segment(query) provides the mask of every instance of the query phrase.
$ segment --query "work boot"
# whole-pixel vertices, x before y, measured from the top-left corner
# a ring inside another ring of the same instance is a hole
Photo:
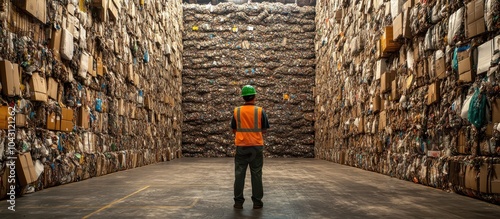
[[[232,206],[236,209],[243,209],[243,203],[236,203]]]

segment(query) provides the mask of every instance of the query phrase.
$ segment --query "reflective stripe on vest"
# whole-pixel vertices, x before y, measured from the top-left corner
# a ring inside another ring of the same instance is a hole
[[[241,107],[238,107],[237,110],[237,119],[236,117],[237,123],[237,131],[240,132],[261,132],[261,128],[259,128],[259,120],[258,122],[259,117],[258,112],[259,110],[257,106],[255,106],[254,109],[254,120],[253,129],[243,128],[241,128],[241,118],[240,114],[241,110]]]

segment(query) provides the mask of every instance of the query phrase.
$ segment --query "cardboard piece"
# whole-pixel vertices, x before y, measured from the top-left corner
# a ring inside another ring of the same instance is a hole
[[[27,121],[26,117],[27,118],[25,114],[22,114],[18,113],[15,115],[16,121],[16,127],[23,127],[27,126]]]
[[[473,22],[469,24],[467,24],[467,36],[468,38],[472,38],[485,32],[486,32],[486,26],[484,17],[478,20]]]
[[[477,191],[479,187],[479,171],[474,168],[474,166],[470,165],[466,167],[465,176],[465,187],[471,189],[475,190]]]
[[[60,116],[55,114],[56,113],[49,113],[47,117],[46,128],[49,130],[60,130],[60,124],[61,118]]]
[[[89,125],[90,119],[89,113],[85,108],[81,108],[79,111],[79,113],[77,125],[85,129],[89,128],[90,123]]]
[[[63,120],[61,120],[61,129],[59,130],[66,132],[70,132],[72,131],[74,126],[73,121]]]
[[[358,132],[358,133],[362,133],[360,134],[364,133],[365,119],[365,118],[366,117],[363,116],[359,117]]]
[[[60,52],[61,44],[62,30],[58,29],[52,29],[52,32],[51,37],[49,43],[49,49],[51,49],[54,57],[57,59],[55,60],[61,61],[61,57]]]
[[[47,17],[47,13],[46,0],[16,0],[12,2],[19,7],[24,10],[29,14],[31,15],[44,24],[47,22],[46,17]]]
[[[375,113],[380,111],[382,106],[381,105],[381,99],[380,95],[376,94],[372,99],[373,108],[373,112]]]
[[[409,10],[406,10],[401,13],[394,19],[392,24],[393,26],[393,40],[395,41],[400,38],[412,38],[411,31],[409,24]]]
[[[61,108],[62,112],[61,113],[62,116],[61,119],[64,120],[72,121],[74,117],[74,113],[72,109],[70,108]]]
[[[395,77],[395,72],[385,72],[381,77],[381,86],[380,90],[383,94],[384,93],[391,90],[392,85],[392,81],[394,81]]]
[[[387,111],[384,110],[380,112],[379,119],[379,131],[383,131],[387,125]]]
[[[4,129],[4,130],[8,129],[9,124],[9,120],[8,119],[10,116],[8,108],[10,107],[6,106],[0,106],[0,129]]]
[[[49,76],[48,82],[48,86],[47,91],[48,97],[49,97],[55,100],[58,100],[58,88],[59,84],[58,83],[54,78],[50,77]]]
[[[47,95],[47,85],[45,80],[46,79],[42,77],[37,73],[33,73],[30,81],[31,95],[31,100],[37,101],[41,101],[46,102],[48,98]]]
[[[386,59],[379,59],[381,60],[377,60],[375,72],[375,80],[379,80],[382,74],[383,73],[387,71],[387,66]]]
[[[479,172],[480,178],[479,182],[480,184],[480,192],[487,193],[500,193],[500,164],[492,164],[490,170],[487,163],[483,163],[483,164],[480,169],[480,174]]]
[[[398,89],[398,85],[397,80],[393,80],[391,86],[391,99],[394,101],[398,101],[400,96],[400,91]]]
[[[446,70],[445,59],[446,58],[442,57],[435,61],[435,69],[436,77],[439,79],[444,79],[446,76]]]
[[[428,86],[427,104],[428,105],[430,105],[438,101],[439,101],[440,95],[439,88],[439,84],[436,82],[435,82]]]
[[[96,74],[100,76],[104,76],[104,67],[102,61],[102,60],[103,59],[99,58],[98,57],[97,62]]]
[[[482,18],[484,18],[484,0],[475,0],[470,2],[468,2],[466,10],[467,10],[466,21],[467,19],[467,24],[470,24]]]
[[[17,96],[21,95],[20,84],[19,66],[16,64],[6,60],[2,60],[4,61],[0,61],[0,77],[2,85],[2,92],[4,95],[12,97],[13,96]]]
[[[380,39],[381,43],[381,51],[384,52],[394,52],[399,50],[401,46],[401,44],[400,43],[393,40],[393,27],[391,26],[387,26],[384,28],[384,32]]]
[[[465,151],[466,145],[466,140],[467,142],[466,136],[463,130],[461,130],[458,132],[457,145],[457,149],[458,153],[463,154],[467,154],[466,149]]]
[[[460,53],[459,52],[458,58],[459,62],[458,69],[459,74],[461,74],[471,70],[471,62],[470,55],[469,51],[465,51]]]
[[[115,0],[109,0],[108,5],[108,13],[110,18],[114,20],[112,21],[117,21],[119,17],[119,7],[116,3]]]
[[[474,82],[475,80],[475,74],[471,71],[467,71],[467,72],[460,74],[459,77],[458,81],[461,82],[465,83]]]
[[[28,153],[20,154],[19,154],[16,161],[16,173],[18,177],[21,186],[24,186],[36,181],[37,179],[36,173],[31,155],[28,151]]]
[[[495,101],[494,100],[491,104],[492,113],[491,111],[492,117],[492,122],[495,123],[500,123],[500,98],[496,98]]]

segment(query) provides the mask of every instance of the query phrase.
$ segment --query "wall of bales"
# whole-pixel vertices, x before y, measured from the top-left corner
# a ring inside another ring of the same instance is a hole
[[[20,175],[29,174],[17,167],[17,188],[28,188],[27,192],[98,176],[117,171],[169,160],[180,157],[182,112],[180,103],[181,99],[182,8],[181,1],[157,0],[141,1],[137,0],[69,1],[55,0],[31,1],[37,10],[31,13],[9,0],[2,0],[0,6],[0,60],[7,60],[8,72],[1,72],[15,80],[2,79],[2,101],[0,122],[2,141],[0,145],[0,167],[2,179],[2,192],[6,191],[6,164],[12,155],[20,153],[20,157],[25,157],[29,154],[36,170],[34,178],[23,180]],[[16,106],[15,147],[8,147],[7,133],[12,131],[13,127],[8,127],[7,106]]]
[[[498,68],[499,22],[493,16],[499,14],[499,1],[438,1],[331,1],[320,0],[317,5],[317,32],[316,45],[317,59],[315,108],[316,130],[315,153],[318,158],[377,172],[401,179],[492,201],[499,201],[500,185],[498,179],[493,173],[500,171],[499,110],[499,72]]]
[[[314,139],[313,119],[314,105],[311,88],[314,84],[315,61],[314,46],[315,26],[314,22],[315,12],[314,8],[309,6],[303,7],[278,3],[244,4],[221,3],[215,6],[184,4],[184,25],[183,42],[184,46],[183,63],[183,111],[184,115],[183,132],[183,155],[191,157],[221,157],[232,156],[234,152],[234,137],[230,128],[230,124],[233,108],[244,103],[240,95],[242,85],[253,84],[258,92],[257,103],[267,111],[271,127],[266,136],[266,157],[313,157]]]

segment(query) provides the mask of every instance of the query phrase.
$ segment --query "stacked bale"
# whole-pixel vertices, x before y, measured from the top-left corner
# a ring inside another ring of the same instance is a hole
[[[184,4],[184,10],[183,99],[184,124],[183,129],[183,156],[200,157],[219,157],[232,156],[234,152],[234,137],[230,128],[230,124],[233,108],[244,103],[240,95],[241,87],[247,84],[255,85],[257,91],[257,105],[262,106],[267,113],[271,127],[266,137],[266,157],[313,157],[313,148],[314,144],[312,87],[314,83],[315,62],[314,47],[315,26],[314,22],[315,12],[313,7],[301,7],[276,3],[249,4],[237,5],[230,3],[222,3],[215,6],[195,5]]]

